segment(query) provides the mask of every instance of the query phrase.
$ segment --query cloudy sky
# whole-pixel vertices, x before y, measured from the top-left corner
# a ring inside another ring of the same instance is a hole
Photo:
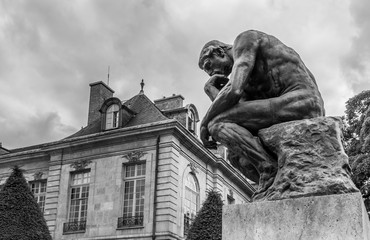
[[[110,65],[110,86],[121,100],[128,99],[139,92],[141,78],[145,81],[145,94],[152,100],[175,94],[183,94],[186,103],[194,103],[198,108],[200,116],[204,116],[210,102],[202,90],[208,76],[198,69],[197,62],[201,47],[209,40],[217,39],[231,44],[239,33],[249,29],[255,29],[274,35],[298,52],[305,63],[315,76],[325,102],[327,115],[343,115],[347,99],[364,90],[370,89],[370,0],[364,0],[320,0],[314,1],[280,0],[120,0],[57,1],[50,0],[36,1],[0,0],[0,140],[6,148],[10,149],[62,139],[78,130],[87,123],[89,83],[107,80],[107,70]]]

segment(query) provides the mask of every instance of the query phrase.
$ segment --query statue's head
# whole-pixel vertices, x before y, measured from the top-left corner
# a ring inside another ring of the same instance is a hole
[[[212,40],[204,45],[201,51],[198,64],[200,68],[206,72],[207,74],[211,76],[215,74],[220,74],[226,76],[228,76],[231,72],[233,64],[233,60],[231,52],[232,45],[226,44],[217,40]]]

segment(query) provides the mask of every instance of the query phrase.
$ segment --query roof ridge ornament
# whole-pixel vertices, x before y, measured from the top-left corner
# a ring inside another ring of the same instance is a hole
[[[144,94],[144,90],[143,90],[145,83],[144,84],[144,80],[143,78],[140,84],[141,86],[140,94]]]

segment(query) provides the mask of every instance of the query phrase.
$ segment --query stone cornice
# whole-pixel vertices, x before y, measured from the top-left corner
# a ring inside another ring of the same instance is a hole
[[[54,150],[61,149],[72,146],[82,145],[87,143],[98,142],[103,140],[112,139],[119,137],[123,137],[140,134],[154,132],[162,131],[167,129],[178,121],[171,119],[167,120],[154,123],[139,125],[132,127],[122,128],[91,134],[72,138],[68,138],[52,142],[22,148],[11,150],[10,149],[11,153],[2,155],[0,155],[0,159],[7,158],[11,156],[15,156],[34,153],[37,152],[53,151]]]
[[[0,155],[0,164],[3,164],[8,163],[14,161],[20,161],[34,159],[38,159],[49,158],[49,154],[47,152],[43,151],[40,149],[35,149],[33,150],[29,150],[15,153],[11,153],[3,155]]]

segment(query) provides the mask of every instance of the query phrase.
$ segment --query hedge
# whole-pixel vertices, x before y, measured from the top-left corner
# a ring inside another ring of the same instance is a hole
[[[223,204],[221,194],[213,190],[208,192],[207,198],[204,202],[202,207],[196,216],[194,221],[191,225],[188,233],[187,240],[222,240],[222,208]]]
[[[46,222],[33,194],[30,189],[21,169],[17,166],[15,166],[10,176],[7,180],[0,194],[0,240],[52,240]]]

